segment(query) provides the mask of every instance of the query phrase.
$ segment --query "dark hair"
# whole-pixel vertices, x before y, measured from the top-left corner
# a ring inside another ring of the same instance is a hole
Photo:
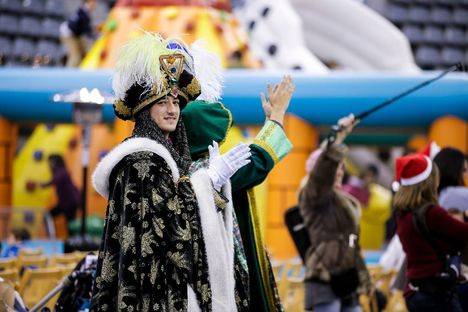
[[[438,189],[439,193],[445,188],[451,186],[464,186],[463,173],[464,168],[465,156],[460,150],[453,148],[444,148],[435,156],[434,161],[438,166],[440,173],[440,184]]]
[[[379,173],[379,171],[378,167],[374,164],[371,164],[367,166],[367,170],[365,171],[370,172],[372,173],[374,177],[378,177]]]
[[[65,167],[65,163],[63,158],[61,155],[57,154],[51,154],[50,156],[49,154],[48,160],[52,165],[54,168],[58,168]]]
[[[344,170],[342,171],[344,171],[343,175],[342,184],[347,184],[351,176],[351,175],[347,169],[345,167]]]
[[[30,235],[29,231],[23,228],[18,228],[20,229],[14,229],[12,230],[12,234],[13,234],[16,240],[21,241],[29,240],[31,239],[31,235]]]

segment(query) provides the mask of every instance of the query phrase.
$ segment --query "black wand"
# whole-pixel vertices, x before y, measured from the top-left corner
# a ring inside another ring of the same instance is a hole
[[[425,81],[397,95],[391,98],[386,100],[379,104],[355,116],[355,123],[358,123],[368,116],[381,109],[418,90],[442,78],[449,73],[457,71],[464,71],[464,66],[462,63],[458,63],[445,70],[435,77]],[[342,130],[342,127],[339,125],[333,125],[330,132],[327,137],[329,143],[333,143],[336,138],[336,134]]]

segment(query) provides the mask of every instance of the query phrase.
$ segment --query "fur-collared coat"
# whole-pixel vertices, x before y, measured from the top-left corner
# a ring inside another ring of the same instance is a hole
[[[301,193],[299,206],[309,235],[311,243],[306,255],[306,264],[307,270],[306,279],[324,282],[329,282],[331,274],[343,272],[353,267],[358,269],[361,286],[367,291],[370,286],[370,278],[362,257],[359,245],[359,225],[360,211],[359,202],[355,199],[334,187],[337,169],[344,157],[347,148],[343,145],[337,146],[332,144],[325,149],[318,159]]]
[[[94,186],[99,193],[108,199],[108,204],[93,293],[91,311],[236,311],[234,295],[233,246],[232,229],[232,204],[227,207],[225,216],[219,215],[213,200],[213,191],[206,170],[199,170],[190,177],[180,177],[176,164],[165,147],[150,139],[144,138],[131,138],[120,144],[105,157],[98,166],[93,177]]]

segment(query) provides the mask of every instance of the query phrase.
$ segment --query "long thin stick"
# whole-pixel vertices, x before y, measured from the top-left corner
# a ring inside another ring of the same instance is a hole
[[[421,83],[395,96],[368,110],[361,113],[356,116],[356,119],[362,120],[371,114],[379,110],[388,105],[393,103],[402,98],[428,85],[440,79],[449,73],[462,69],[462,63],[453,66],[442,72],[437,76]]]
[[[463,70],[463,66],[462,62],[452,66],[439,74],[435,77],[421,83],[393,97],[388,99],[372,108],[358,114],[355,118],[356,122],[359,122],[373,113],[383,108],[416,91],[440,79],[449,73],[459,70]],[[337,125],[332,126],[332,130],[328,136],[329,142],[333,142],[336,136],[336,133],[342,130],[342,126]]]

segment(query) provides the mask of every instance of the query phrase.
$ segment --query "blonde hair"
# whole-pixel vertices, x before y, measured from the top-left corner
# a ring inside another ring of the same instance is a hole
[[[429,177],[425,180],[415,185],[401,186],[394,196],[394,200],[393,204],[396,211],[405,211],[417,209],[427,204],[437,204],[438,200],[438,195],[437,191],[439,183],[439,171],[436,165],[433,163],[433,168]]]

